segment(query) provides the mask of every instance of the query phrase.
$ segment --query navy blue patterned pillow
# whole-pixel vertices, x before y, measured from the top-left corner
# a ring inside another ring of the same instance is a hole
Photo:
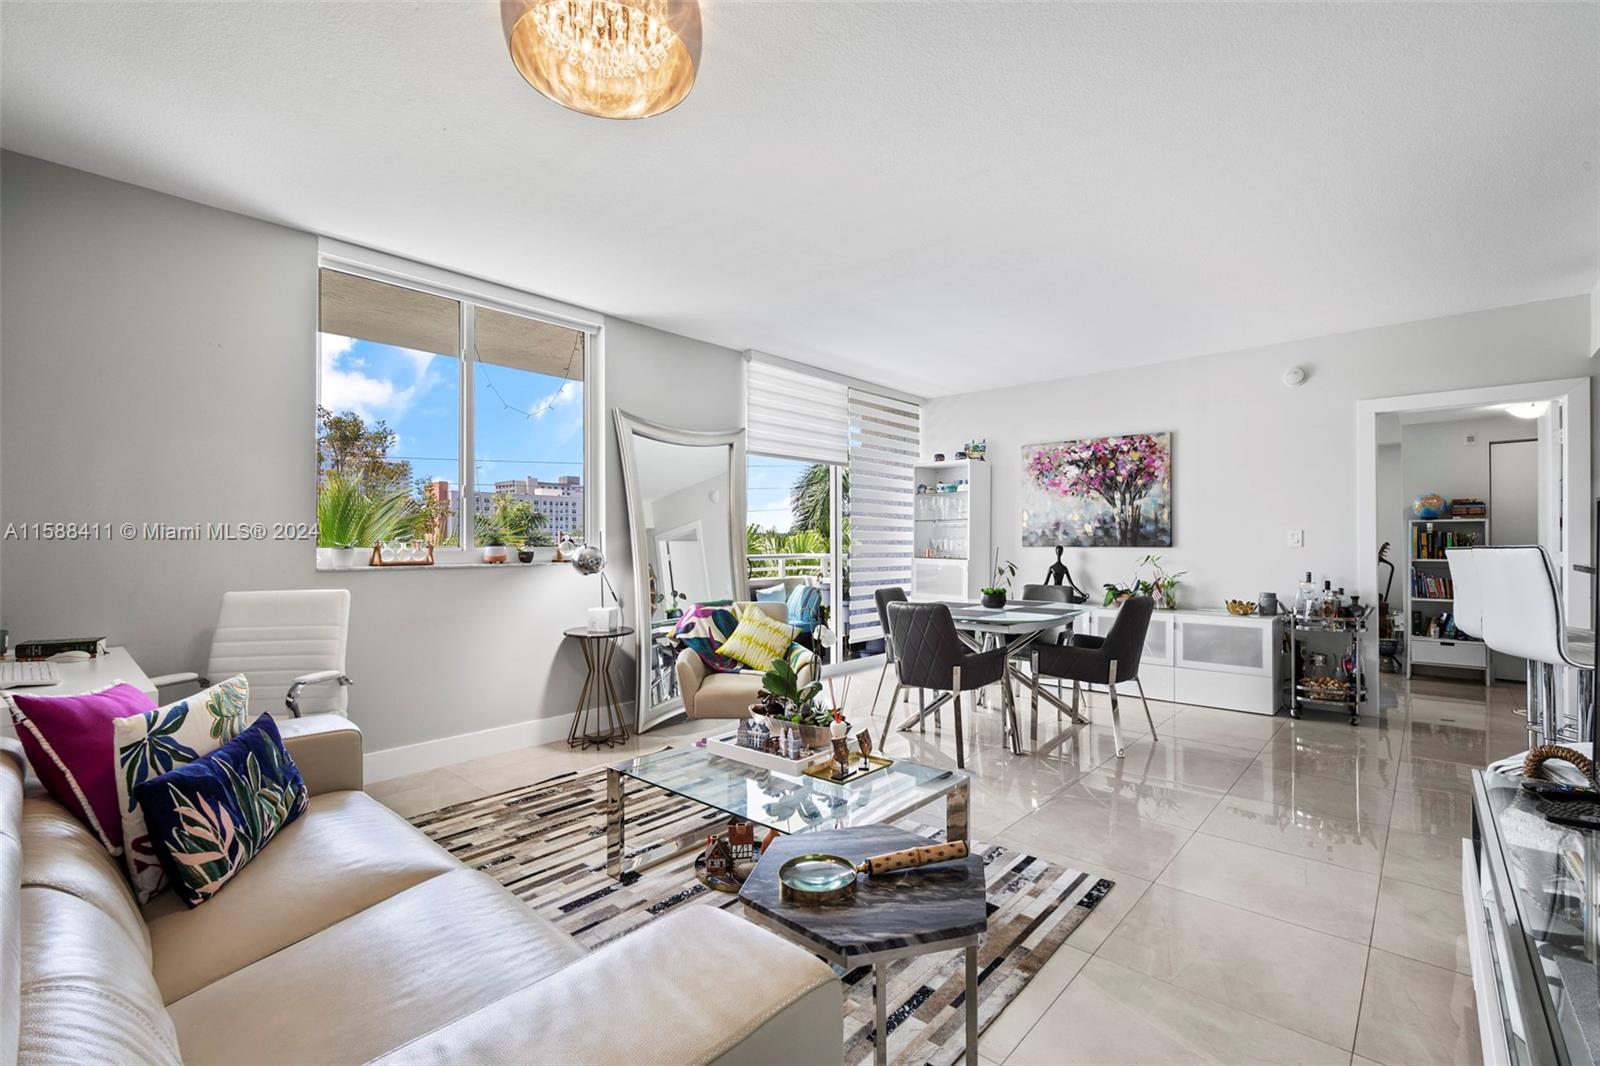
[[[305,811],[309,795],[296,765],[287,752],[270,714],[264,714],[253,724],[214,751],[136,786],[135,794],[149,828],[150,841],[172,885],[191,908],[212,897],[285,826]]]

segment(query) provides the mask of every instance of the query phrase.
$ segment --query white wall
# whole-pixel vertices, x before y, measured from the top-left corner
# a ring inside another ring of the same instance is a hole
[[[1404,497],[1407,503],[1423,493],[1435,492],[1449,499],[1456,497],[1475,497],[1488,501],[1490,490],[1489,465],[1489,446],[1491,442],[1538,438],[1538,420],[1525,420],[1502,414],[1486,414],[1452,421],[1418,423],[1402,427],[1402,459],[1404,470]]]
[[[1146,551],[1161,551],[1170,568],[1190,570],[1179,596],[1184,606],[1217,606],[1227,597],[1254,599],[1264,589],[1289,597],[1305,569],[1355,587],[1355,402],[1359,399],[1533,380],[1592,376],[1595,366],[1588,360],[1589,300],[1581,296],[1131,369],[937,399],[923,407],[924,450],[950,452],[972,437],[987,437],[994,476],[992,534],[1002,556],[1016,559],[1025,580],[1038,580],[1054,556],[1050,548],[1021,548],[1018,497],[1022,445],[1122,433],[1172,431],[1175,545],[1170,549],[1120,548],[1068,549],[1068,561],[1080,585],[1097,591],[1103,581],[1125,579]],[[1291,390],[1280,382],[1285,369],[1297,365],[1308,369],[1307,384]],[[1288,532],[1304,530],[1304,548],[1287,547]]]
[[[0,388],[0,522],[314,521],[314,372],[316,240],[313,236],[10,153],[0,156],[4,362]],[[388,774],[562,735],[582,680],[582,655],[560,635],[598,601],[599,582],[563,567],[316,574],[310,543],[151,543],[112,541],[6,544],[2,616],[20,637],[94,632],[126,645],[151,674],[203,666],[220,596],[226,589],[345,587],[351,590],[351,715],[364,727],[368,751],[394,752],[368,765]],[[654,420],[702,428],[738,423],[744,366],[738,353],[613,319],[606,326],[605,361],[612,402]],[[613,581],[629,597],[626,528],[615,449],[608,446],[605,500]],[[405,751],[405,746],[489,730],[442,747]]]

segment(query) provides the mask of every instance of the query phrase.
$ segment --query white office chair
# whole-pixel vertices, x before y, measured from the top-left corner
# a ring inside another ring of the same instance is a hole
[[[1557,669],[1594,670],[1593,651],[1571,643],[1563,615],[1556,573],[1546,550],[1540,545],[1488,546],[1474,549],[1472,562],[1483,590],[1482,607],[1483,638],[1491,649],[1527,659],[1529,748],[1562,740],[1562,717],[1558,703]]]
[[[202,687],[242,672],[249,682],[252,717],[282,701],[290,716],[299,717],[304,713],[347,713],[347,687],[353,683],[345,673],[350,594],[345,589],[229,592],[224,595],[205,673],[185,672],[164,675],[151,679],[157,688],[193,682]]]

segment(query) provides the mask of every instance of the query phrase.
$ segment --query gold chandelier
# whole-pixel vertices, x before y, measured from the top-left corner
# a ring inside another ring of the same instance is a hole
[[[701,16],[697,0],[501,0],[502,17],[512,60],[527,82],[554,101],[580,113],[607,118],[642,118],[660,114],[679,104],[692,90],[701,53]]]

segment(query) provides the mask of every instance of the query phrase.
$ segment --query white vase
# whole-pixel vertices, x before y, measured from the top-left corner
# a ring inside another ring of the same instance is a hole
[[[508,557],[508,549],[504,546],[485,545],[482,549],[482,558],[485,563],[504,563]]]
[[[338,557],[338,549],[330,547],[317,547],[316,552],[316,567],[323,570],[339,568],[340,564]]]
[[[349,558],[348,569],[364,568],[369,566],[372,552],[371,548],[349,548]]]

